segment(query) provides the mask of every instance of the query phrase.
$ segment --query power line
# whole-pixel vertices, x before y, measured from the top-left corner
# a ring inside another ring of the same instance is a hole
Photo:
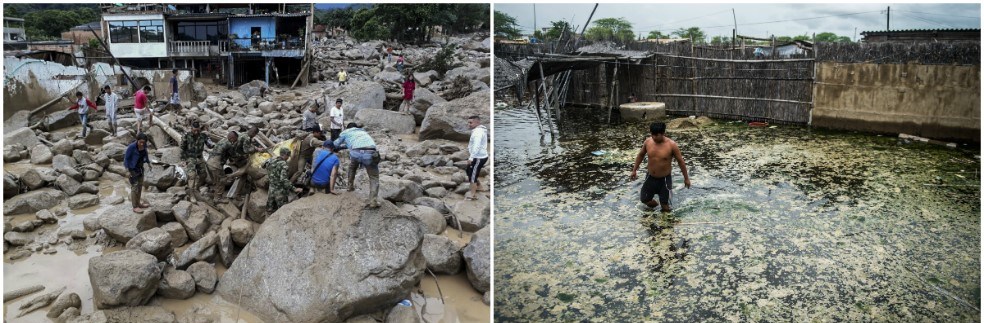
[[[947,28],[955,28],[951,25],[945,24],[937,22],[927,19],[915,16],[913,16],[909,14],[900,14],[902,13],[898,14],[908,18],[920,21],[925,23],[929,23],[935,25]]]
[[[663,23],[654,25],[644,26],[640,26],[639,28],[644,30],[653,29],[657,27],[662,26],[672,25],[676,23],[693,20],[707,17],[716,15],[725,12],[729,11],[731,9],[726,9],[728,10],[724,10],[706,15],[690,18]]]
[[[773,23],[784,22],[803,21],[808,20],[821,19],[835,17],[847,16],[864,14],[871,13],[882,12],[880,11],[865,11],[867,12],[862,12],[842,14],[825,16],[817,17],[803,18],[771,21],[751,23],[741,23],[737,25],[742,26],[747,26],[767,24]],[[726,27],[731,27],[734,25],[730,24],[729,25],[725,25],[705,27],[700,27],[703,29],[715,28]]]
[[[922,14],[930,15],[934,15],[950,17],[969,18],[976,19],[980,19],[980,17],[966,16],[962,16],[947,14],[942,14],[930,13],[913,11],[903,10],[897,10],[897,11]]]

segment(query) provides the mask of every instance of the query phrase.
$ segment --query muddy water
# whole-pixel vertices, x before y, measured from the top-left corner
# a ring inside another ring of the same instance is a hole
[[[603,125],[602,115],[581,109],[565,115],[556,135],[540,136],[535,114],[528,110],[508,108],[496,111],[496,132],[504,135],[496,136],[496,321],[796,321],[819,320],[856,321],[980,321],[980,151],[900,142],[897,138],[809,129],[800,127],[751,128],[739,123],[721,122],[701,130],[669,131],[668,136],[679,143],[690,171],[693,188],[686,190],[678,169],[674,171],[674,211],[668,216],[639,211],[638,193],[643,181],[627,179],[634,157],[648,130],[645,124]],[[601,157],[590,152],[606,150]]]
[[[471,285],[464,272],[454,276],[444,275],[439,275],[437,285],[431,276],[427,275],[421,280],[420,289],[423,293],[422,295],[417,293],[413,294],[412,301],[417,311],[426,322],[438,323],[477,322],[489,322],[490,307],[482,302],[483,295],[477,292]],[[444,302],[442,305],[440,296],[443,292]]]

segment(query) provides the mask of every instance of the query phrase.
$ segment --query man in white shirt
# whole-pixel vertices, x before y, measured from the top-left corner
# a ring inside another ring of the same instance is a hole
[[[488,129],[482,125],[478,116],[472,116],[468,118],[468,126],[472,131],[469,142],[468,149],[470,154],[469,161],[466,171],[471,187],[471,197],[466,195],[466,199],[471,200],[477,199],[477,191],[479,186],[478,179],[481,168],[485,165],[489,157],[487,150],[488,140]]]
[[[329,116],[331,120],[330,130],[331,134],[331,140],[334,141],[338,139],[341,132],[342,132],[344,123],[344,114],[342,108],[342,104],[343,100],[339,97],[336,101],[335,106],[331,108],[329,112]]]
[[[119,100],[119,96],[112,91],[110,86],[106,85],[103,89],[104,92],[103,97],[105,104],[106,116],[110,126],[113,136],[117,136],[117,104]]]

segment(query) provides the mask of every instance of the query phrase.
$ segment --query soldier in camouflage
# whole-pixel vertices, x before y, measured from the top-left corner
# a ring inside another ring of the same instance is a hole
[[[291,151],[286,148],[281,148],[279,156],[270,160],[266,166],[269,178],[269,191],[267,205],[267,210],[271,214],[287,203],[288,196],[293,188],[288,178],[287,161],[290,157]]]
[[[200,188],[207,177],[207,172],[203,154],[205,146],[212,148],[213,146],[209,141],[207,135],[201,132],[201,128],[199,122],[192,122],[192,130],[184,135],[181,145],[181,157],[185,164],[189,180],[188,190],[191,191],[189,196],[199,200],[202,198],[199,196]]]

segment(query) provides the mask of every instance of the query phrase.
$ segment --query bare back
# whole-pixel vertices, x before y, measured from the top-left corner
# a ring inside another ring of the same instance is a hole
[[[669,175],[672,169],[671,162],[677,149],[677,144],[672,140],[666,137],[661,143],[657,143],[652,137],[648,137],[644,143],[645,152],[648,159],[647,166],[647,170],[650,175],[656,177],[663,177]]]

